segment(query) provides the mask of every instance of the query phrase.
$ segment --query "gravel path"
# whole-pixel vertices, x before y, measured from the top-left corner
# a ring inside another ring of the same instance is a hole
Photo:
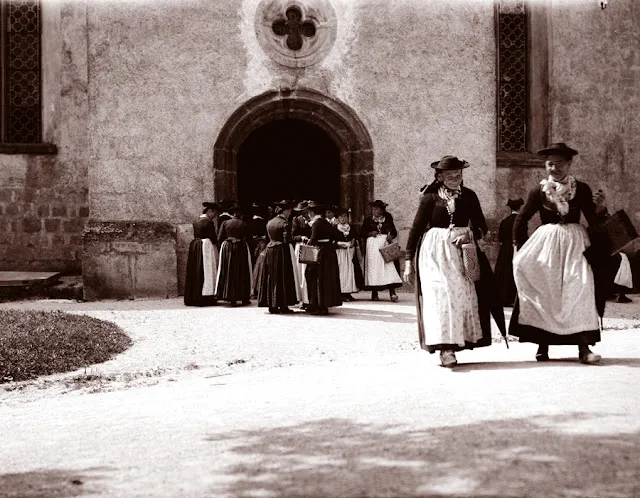
[[[19,309],[59,309],[115,321],[136,341],[131,350],[87,371],[50,376],[31,383],[3,385],[0,394],[0,497],[68,497],[72,496],[264,498],[295,497],[431,496],[574,497],[623,498],[640,495],[640,404],[637,397],[640,380],[639,305],[609,305],[603,342],[596,348],[605,358],[599,367],[579,364],[574,347],[552,347],[552,362],[542,365],[533,361],[534,345],[513,343],[509,351],[502,344],[458,354],[461,365],[452,371],[438,367],[438,358],[418,349],[412,295],[401,294],[399,303],[361,301],[347,305],[330,317],[272,316],[257,308],[185,308],[179,300],[84,303],[36,301],[0,305]]]
[[[62,300],[39,300],[0,304],[0,309],[56,310],[87,315],[116,323],[133,339],[134,345],[126,352],[109,361],[77,371],[43,377],[32,381],[3,385],[0,391],[0,402],[23,402],[78,389],[93,391],[112,390],[135,385],[147,385],[184,376],[219,375],[298,365],[322,365],[338,361],[352,364],[401,352],[419,351],[413,294],[401,293],[398,304],[387,301],[372,302],[364,299],[368,296],[360,292],[358,301],[335,308],[329,317],[314,317],[299,311],[289,316],[271,315],[256,306],[233,308],[226,306],[203,308],[185,307],[180,299],[120,301],[106,301],[87,303]],[[625,329],[640,327],[640,300],[626,305],[609,303],[605,320],[605,329]],[[500,337],[494,325],[495,340]],[[506,309],[507,318],[511,310]]]

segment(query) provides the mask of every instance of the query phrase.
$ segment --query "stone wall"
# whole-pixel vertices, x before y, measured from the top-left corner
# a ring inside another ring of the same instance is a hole
[[[57,146],[57,154],[40,155],[34,154],[0,154],[0,270],[61,271],[67,273],[79,273],[81,268],[81,232],[89,215],[87,169],[88,156],[87,125],[88,114],[85,7],[82,2],[46,2],[42,2],[43,131],[44,141]]]

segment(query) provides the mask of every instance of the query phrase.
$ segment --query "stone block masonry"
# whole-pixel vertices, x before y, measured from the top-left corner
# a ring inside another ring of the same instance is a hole
[[[0,187],[0,237],[3,241],[0,245],[0,271],[57,271],[67,274],[79,274],[81,270],[81,234],[89,216],[89,211],[86,201],[86,196],[76,193],[63,194],[50,188],[31,188],[20,185]]]
[[[91,221],[83,232],[82,268],[84,299],[90,301],[108,298],[129,299],[144,297],[169,298],[178,296],[176,245],[176,229],[173,224],[162,222],[140,221],[101,222]]]

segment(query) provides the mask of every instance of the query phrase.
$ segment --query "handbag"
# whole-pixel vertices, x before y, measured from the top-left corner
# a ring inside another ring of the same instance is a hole
[[[321,249],[319,246],[307,245],[301,245],[299,252],[299,263],[304,264],[319,264],[320,261]]]
[[[473,242],[467,243],[461,245],[463,263],[465,276],[470,281],[475,282],[480,280],[480,267],[476,244]]]
[[[621,251],[624,247],[638,238],[638,234],[633,224],[624,210],[619,210],[612,215],[603,223],[601,228],[604,233],[608,243],[611,257]]]
[[[379,248],[379,250],[386,264],[391,262],[398,260],[402,258],[402,250],[397,242],[392,243]]]

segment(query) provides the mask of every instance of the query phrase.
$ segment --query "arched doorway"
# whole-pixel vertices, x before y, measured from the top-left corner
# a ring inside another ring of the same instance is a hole
[[[245,197],[250,190],[246,190],[244,174],[239,178],[239,167],[246,172],[245,159],[240,157],[240,151],[246,141],[257,140],[260,134],[275,136],[278,126],[282,132],[283,121],[303,122],[308,129],[310,136],[318,137],[319,130],[336,145],[339,156],[339,205],[352,208],[352,220],[359,223],[367,210],[367,203],[373,198],[374,190],[373,159],[372,141],[365,127],[352,109],[345,104],[313,90],[303,89],[288,90],[282,89],[278,91],[270,91],[251,99],[237,109],[229,118],[220,132],[214,148],[214,166],[213,175],[214,199],[218,201],[226,199],[239,200],[239,195]],[[284,150],[288,142],[278,131],[278,142]],[[269,195],[269,201],[280,196]],[[333,173],[327,177],[335,178]]]
[[[321,128],[310,122],[297,119],[280,119],[265,124],[251,132],[239,148],[237,158],[238,201],[242,204],[249,205],[253,202],[265,203],[282,199],[310,199],[333,204],[340,203],[340,151],[337,145]]]

